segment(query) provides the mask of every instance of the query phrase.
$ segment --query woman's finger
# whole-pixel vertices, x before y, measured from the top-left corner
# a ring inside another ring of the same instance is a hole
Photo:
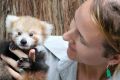
[[[33,49],[32,48],[29,52],[29,57],[34,63],[35,61],[35,50]]]
[[[20,58],[25,57],[23,58],[28,58],[27,52],[26,54],[20,50],[9,50],[12,52],[17,56]]]
[[[3,55],[1,55],[2,60],[3,60],[9,64],[10,65],[17,70],[18,69],[17,65],[17,61],[14,60],[14,59],[7,57]]]
[[[8,66],[6,66],[6,67],[11,75],[17,80],[23,80],[23,77],[18,73]]]

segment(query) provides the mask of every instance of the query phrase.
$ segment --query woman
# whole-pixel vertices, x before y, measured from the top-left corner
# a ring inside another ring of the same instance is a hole
[[[69,59],[65,59],[57,57],[53,56],[55,54],[49,54],[50,57],[48,59],[53,62],[52,67],[50,64],[50,70],[48,74],[48,80],[107,80],[105,79],[112,80],[120,80],[120,72],[119,68],[120,60],[120,25],[119,27],[120,21],[120,1],[118,0],[87,0],[76,10],[75,15],[70,25],[70,30],[63,35],[64,40],[68,41],[69,43],[68,47],[67,52]],[[15,78],[16,76],[16,74],[13,74],[14,70],[10,71]],[[17,74],[17,77],[22,78],[22,76],[21,75]],[[3,57],[1,57],[5,60],[9,58]],[[30,53],[32,52],[35,53],[34,50],[31,50]],[[19,52],[15,52],[16,54]]]

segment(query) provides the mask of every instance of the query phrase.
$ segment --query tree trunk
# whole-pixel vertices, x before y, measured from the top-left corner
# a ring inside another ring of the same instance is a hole
[[[40,19],[41,20],[42,20],[52,23],[54,25],[54,29],[52,34],[55,35],[61,35],[69,29],[69,26],[70,22],[74,15],[75,11],[84,0],[0,0],[0,33],[1,39],[6,38],[9,36],[7,35],[6,34],[5,23],[5,19],[8,14],[10,14],[20,16],[26,15],[33,16]]]

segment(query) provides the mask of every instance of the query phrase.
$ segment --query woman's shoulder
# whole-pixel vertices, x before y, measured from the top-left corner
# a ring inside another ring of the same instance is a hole
[[[48,54],[47,62],[50,67],[49,70],[48,76],[48,80],[60,80],[60,75],[62,79],[63,80],[74,80],[76,79],[72,76],[75,75],[76,71],[76,66],[77,68],[76,62],[71,60],[67,57],[67,52],[68,42],[64,41],[62,37],[63,36],[52,36],[48,37],[48,38],[45,43],[45,47],[51,52],[49,53]]]
[[[45,42],[45,47],[55,56],[59,59],[61,59],[67,56],[67,52],[68,42],[63,40],[63,37],[61,36],[49,36]]]
[[[45,46],[47,50],[47,59],[46,57],[47,61],[46,59],[48,65],[51,67],[52,65],[52,69],[54,67],[55,68],[56,66],[56,69],[59,69],[59,67],[62,63],[62,65],[65,64],[69,63],[70,61],[68,57],[67,56],[67,49],[68,43],[67,42],[63,40],[62,36],[49,36],[45,42]]]
[[[119,64],[116,69],[113,75],[109,80],[120,80],[120,64]]]

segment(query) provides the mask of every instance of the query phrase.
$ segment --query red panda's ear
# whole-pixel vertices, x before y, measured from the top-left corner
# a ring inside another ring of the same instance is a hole
[[[48,23],[45,21],[41,21],[41,22],[45,27],[45,31],[47,35],[51,35],[53,29],[53,25],[49,23]]]
[[[6,19],[5,23],[6,21],[6,28],[8,32],[12,30],[9,29],[13,28],[11,27],[13,22],[17,21],[19,18],[19,17],[12,15],[7,15]]]

